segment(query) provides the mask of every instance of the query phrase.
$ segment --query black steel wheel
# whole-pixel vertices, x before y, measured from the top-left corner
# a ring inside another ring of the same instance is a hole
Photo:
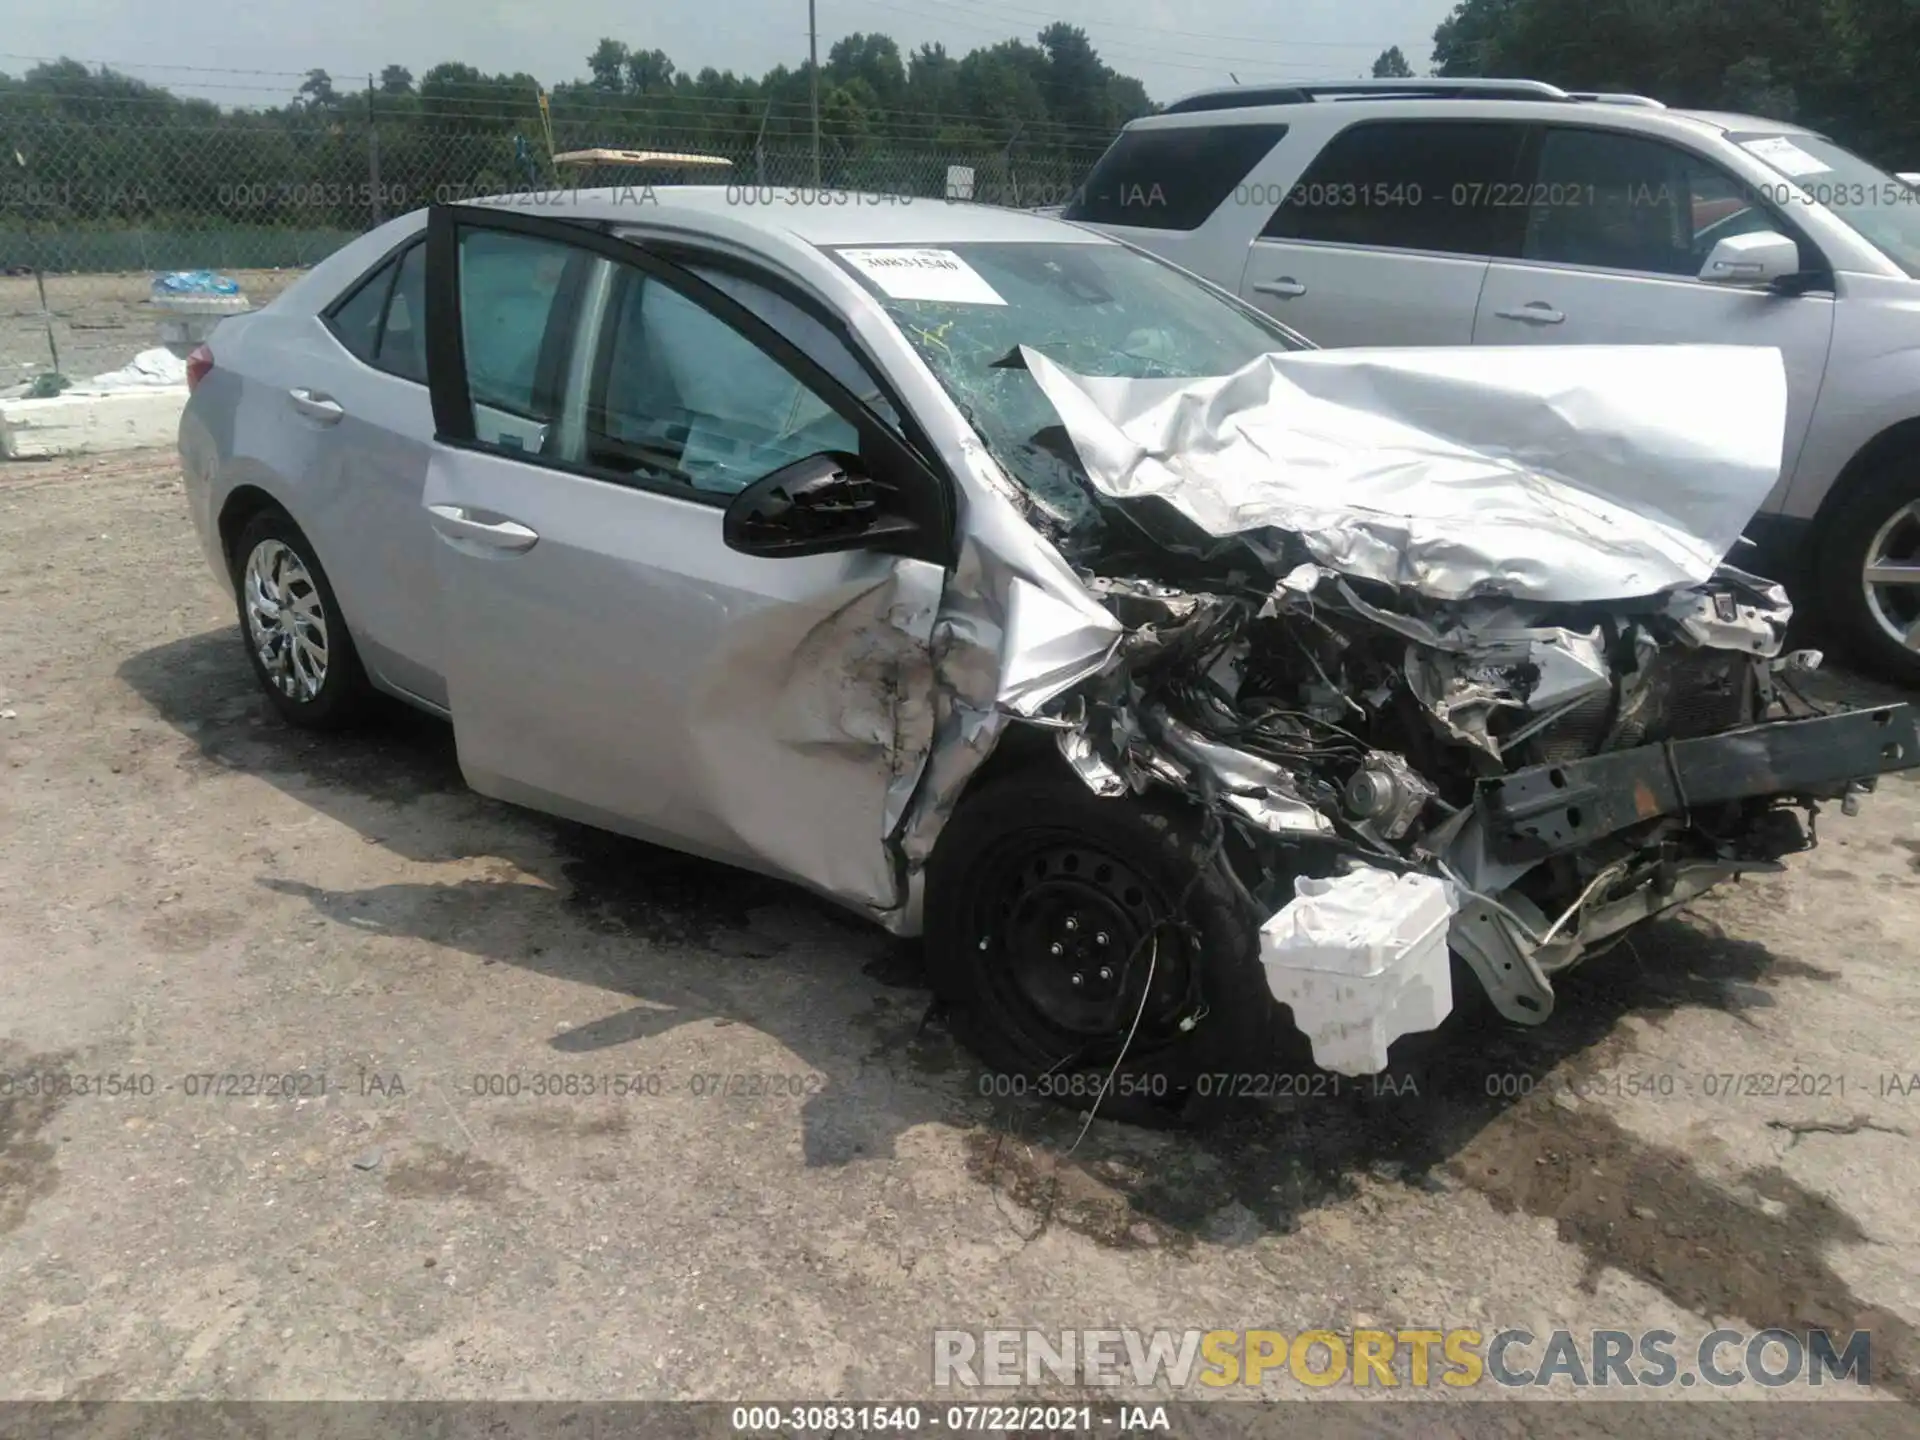
[[[1162,1124],[1211,1118],[1234,1085],[1222,1077],[1267,1064],[1282,1013],[1268,994],[1258,960],[1257,921],[1241,901],[1197,812],[1172,802],[1137,798],[1101,799],[1073,775],[1037,768],[1001,777],[966,799],[947,827],[929,867],[926,938],[930,974],[961,1039],[987,1066],[980,1079],[983,1094],[1046,1099],[1136,1123]]]

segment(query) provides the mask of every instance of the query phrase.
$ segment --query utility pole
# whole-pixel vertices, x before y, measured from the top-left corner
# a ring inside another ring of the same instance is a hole
[[[367,78],[368,160],[369,188],[373,223],[376,227],[384,223],[384,197],[381,185],[374,77],[370,72]]]
[[[812,177],[814,188],[819,188],[821,181],[821,155],[816,10],[816,0],[808,0],[811,102],[812,154]]]

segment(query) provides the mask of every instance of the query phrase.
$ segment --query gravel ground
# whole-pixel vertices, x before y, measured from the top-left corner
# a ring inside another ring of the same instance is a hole
[[[1871,1329],[1877,1394],[1902,1402],[1920,1386],[1920,1093],[1913,1042],[1920,1011],[1920,783],[1898,776],[1784,874],[1731,887],[1565,980],[1556,1018],[1535,1031],[1459,1026],[1402,1043],[1384,1092],[1288,1099],[1218,1135],[1150,1134],[1097,1122],[1076,1148],[1077,1117],[982,1097],[975,1068],[928,1015],[915,952],[785,887],[494,803],[463,788],[449,729],[407,714],[348,738],[285,729],[251,685],[231,609],[194,546],[172,456],[156,453],[0,469],[0,1072],[0,1374],[0,1396],[17,1398],[892,1397],[929,1393],[935,1327],[1470,1328]],[[325,1075],[326,1095],[208,1097],[201,1076]],[[638,1095],[485,1093],[537,1075],[640,1076]],[[1711,1076],[1826,1075],[1812,1095],[1728,1094]],[[126,1076],[132,1094],[30,1094],[20,1076]],[[770,1095],[696,1096],[708,1074],[774,1077]],[[1271,1394],[1341,1397],[1280,1377]],[[1712,1404],[1714,1434],[1750,1406]]]

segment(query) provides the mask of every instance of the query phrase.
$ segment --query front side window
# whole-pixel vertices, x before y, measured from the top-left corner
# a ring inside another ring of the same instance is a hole
[[[1267,353],[1308,347],[1302,338],[1156,258],[1119,244],[1020,242],[961,243],[947,247],[843,247],[831,253],[872,292],[997,459],[1024,488],[1070,528],[1097,520],[1079,462],[1051,405],[1020,359],[1019,347],[1030,346],[1068,369],[1087,375],[1144,378],[1219,376],[1233,372]]]
[[[509,232],[468,228],[459,233],[459,285],[463,343],[477,439],[508,449],[550,454],[563,379],[568,317],[574,295],[591,259],[585,252],[555,241]]]
[[[1657,140],[1598,129],[1550,128],[1544,133],[1528,210],[1524,257],[1533,260],[1675,276],[1697,276],[1715,242],[1728,235],[1772,227],[1772,221],[1734,179],[1694,154]]]
[[[610,266],[611,278],[586,400],[584,458],[591,467],[726,498],[787,464],[824,451],[860,454],[858,428],[771,356],[723,320],[664,283],[631,266]]]
[[[1263,231],[1263,238],[1402,249],[1468,256],[1509,257],[1517,252],[1523,211],[1516,177],[1526,132],[1523,126],[1507,122],[1424,120],[1359,123],[1335,136],[1283,198]]]

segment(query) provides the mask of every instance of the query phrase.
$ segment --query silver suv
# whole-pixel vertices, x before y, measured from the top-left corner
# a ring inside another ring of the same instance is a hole
[[[1252,87],[1201,92],[1124,128],[1063,216],[1143,246],[1244,297],[1321,345],[1513,345],[1689,342],[1771,346],[1783,355],[1791,389],[1780,480],[1751,532],[1802,604],[1823,613],[1832,634],[1879,674],[1920,685],[1920,192],[1811,130],[1750,116],[1669,109],[1645,96],[1574,94],[1538,82],[1481,80]]]

